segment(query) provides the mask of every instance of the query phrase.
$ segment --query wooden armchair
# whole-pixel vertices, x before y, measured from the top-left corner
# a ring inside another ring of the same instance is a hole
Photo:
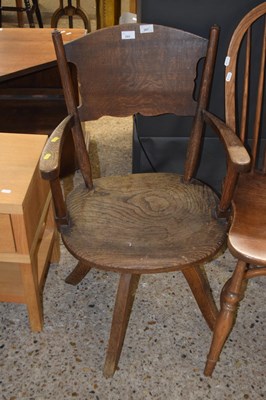
[[[232,131],[223,124],[219,124],[219,133],[228,156],[228,175],[225,182],[221,201],[211,188],[194,179],[200,153],[205,118],[207,123],[211,118],[206,110],[210,91],[219,33],[219,27],[211,27],[209,40],[180,30],[156,25],[129,24],[102,29],[63,46],[60,32],[52,33],[69,116],[56,129],[49,139],[40,161],[40,167],[43,178],[50,180],[54,201],[57,225],[65,245],[78,261],[78,265],[66,280],[76,285],[92,267],[115,272],[120,276],[104,370],[105,376],[112,376],[117,367],[136,291],[141,274],[181,271],[186,279],[209,327],[213,329],[218,314],[202,264],[211,260],[223,251],[228,227],[227,214],[237,173],[249,167],[249,157],[241,142]],[[104,177],[92,179],[90,163],[80,122],[97,119],[104,115],[120,117],[132,115],[136,113],[152,116],[167,113],[194,117],[184,176],[172,173],[151,173]],[[85,181],[74,188],[64,201],[59,179],[62,144],[65,138],[72,129],[79,166]],[[76,68],[80,93],[80,105],[76,104],[75,90],[69,65]],[[204,59],[201,77],[196,83],[199,59]],[[215,124],[217,119],[213,117],[211,122]]]
[[[239,303],[243,297],[248,280],[259,276],[266,275],[266,137],[265,74],[266,40],[266,1],[252,10],[244,17],[235,30],[230,42],[226,59],[225,78],[225,111],[226,125],[239,135],[243,143],[250,149],[251,160],[251,168],[249,172],[241,173],[238,179],[235,192],[233,196],[233,203],[232,224],[228,236],[228,246],[231,253],[239,260],[231,277],[226,283],[221,293],[221,308],[216,322],[211,346],[205,370],[205,375],[210,376],[213,371],[224,344],[232,328]],[[256,95],[256,104],[252,104],[249,100],[252,90]],[[238,72],[243,69],[244,64],[244,73],[241,79]],[[220,128],[217,123],[216,128]]]

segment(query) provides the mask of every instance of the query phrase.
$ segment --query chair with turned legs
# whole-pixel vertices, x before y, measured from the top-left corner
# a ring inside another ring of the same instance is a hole
[[[212,342],[205,369],[205,375],[211,376],[227,338],[231,331],[236,317],[237,309],[241,300],[244,296],[246,287],[249,279],[261,276],[266,276],[266,137],[264,136],[266,123],[265,87],[266,27],[266,1],[249,12],[241,21],[234,32],[229,45],[226,61],[225,76],[225,105],[226,125],[235,132],[250,151],[251,161],[251,167],[249,172],[239,174],[232,202],[232,223],[228,236],[228,247],[237,260],[236,266],[232,275],[225,285],[221,293],[221,307],[214,330]],[[254,105],[249,101],[249,97],[252,92],[255,93],[256,101]],[[242,71],[244,66],[244,73],[241,78],[238,73],[240,67]]]

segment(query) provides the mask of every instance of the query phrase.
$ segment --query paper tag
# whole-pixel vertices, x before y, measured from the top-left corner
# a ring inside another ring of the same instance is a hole
[[[3,189],[2,188],[1,193],[7,194],[10,194],[12,191],[9,189]]]
[[[147,24],[145,25],[140,25],[140,32],[141,34],[146,33],[153,33],[154,31],[154,25],[152,24]]]
[[[135,39],[135,31],[123,31],[122,30],[121,35],[122,40],[126,40]]]
[[[224,63],[225,66],[228,66],[230,63],[230,57],[228,56],[226,56]]]
[[[229,82],[230,81],[232,76],[232,72],[228,72],[226,76],[226,82]]]

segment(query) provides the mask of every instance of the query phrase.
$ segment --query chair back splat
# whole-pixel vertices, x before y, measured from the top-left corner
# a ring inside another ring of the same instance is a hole
[[[168,113],[185,116],[195,116],[193,131],[193,153],[190,157],[194,162],[188,164],[187,169],[192,171],[186,174],[190,179],[197,165],[199,153],[194,150],[200,147],[201,138],[203,131],[203,119],[201,113],[208,103],[219,34],[219,27],[211,28],[210,42],[206,39],[186,32],[155,25],[153,34],[146,34],[137,29],[134,31],[135,39],[126,39],[126,33],[130,34],[132,25],[125,26],[101,30],[85,37],[77,46],[73,43],[64,49],[60,31],[53,34],[56,51],[59,55],[58,60],[64,87],[69,113],[74,113],[76,109],[81,121],[93,120],[105,115],[120,117],[128,116],[138,113],[148,116],[153,116]],[[80,85],[80,94],[81,102],[77,110],[74,98],[74,89],[71,89],[71,78],[67,66],[67,62],[73,63],[76,67],[78,78],[80,82],[86,81],[86,85]],[[204,66],[198,100],[194,98],[198,61],[203,58],[206,60]],[[167,60],[163,65],[161,60]]]
[[[216,322],[211,346],[205,370],[205,375],[211,375],[213,371],[224,344],[232,328],[239,303],[243,298],[248,279],[266,275],[266,134],[266,90],[265,69],[266,47],[266,1],[249,12],[240,22],[233,33],[228,49],[225,65],[225,124],[238,135],[250,153],[251,161],[251,167],[249,171],[235,174],[236,182],[232,197],[232,223],[228,236],[228,248],[238,261],[234,271],[221,292],[221,308]],[[249,98],[256,98],[255,103],[251,102]]]
[[[79,263],[67,279],[68,283],[77,284],[92,267],[119,273],[120,276],[104,370],[105,376],[112,376],[117,367],[137,287],[141,274],[174,271],[182,272],[210,329],[214,327],[217,311],[206,275],[202,268],[203,263],[210,261],[224,250],[228,225],[227,218],[219,216],[220,200],[214,191],[203,183],[194,179],[199,160],[204,124],[214,120],[206,110],[209,98],[218,42],[219,27],[211,27],[209,40],[177,29],[155,25],[128,24],[102,29],[64,45],[59,32],[54,32],[53,37],[61,79],[69,115],[55,130],[48,140],[41,159],[40,167],[43,178],[50,180],[55,207],[57,222],[64,244]],[[90,162],[82,130],[82,122],[98,119],[103,116],[126,117],[137,113],[152,116],[168,113],[194,117],[184,176],[171,173],[130,174],[126,176],[106,176],[92,180]],[[239,138],[228,128],[221,124],[216,129],[224,145],[228,158],[229,169],[223,211],[230,207],[233,183],[232,176],[249,167],[249,157]],[[60,194],[60,161],[64,139],[72,131],[78,163],[85,182],[76,185],[65,201]]]

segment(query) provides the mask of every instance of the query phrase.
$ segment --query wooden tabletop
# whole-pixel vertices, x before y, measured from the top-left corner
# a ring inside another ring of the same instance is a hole
[[[15,77],[21,76],[34,71],[50,67],[55,63],[55,54],[51,34],[54,29],[48,28],[33,28],[0,28],[0,82]],[[70,41],[86,34],[86,29],[61,29],[64,41]]]
[[[26,195],[35,170],[38,166],[40,156],[45,143],[47,139],[47,135],[41,135],[0,133],[0,147],[1,151],[0,156],[0,213],[5,213],[9,214],[14,213],[18,214],[22,212],[24,199]]]

